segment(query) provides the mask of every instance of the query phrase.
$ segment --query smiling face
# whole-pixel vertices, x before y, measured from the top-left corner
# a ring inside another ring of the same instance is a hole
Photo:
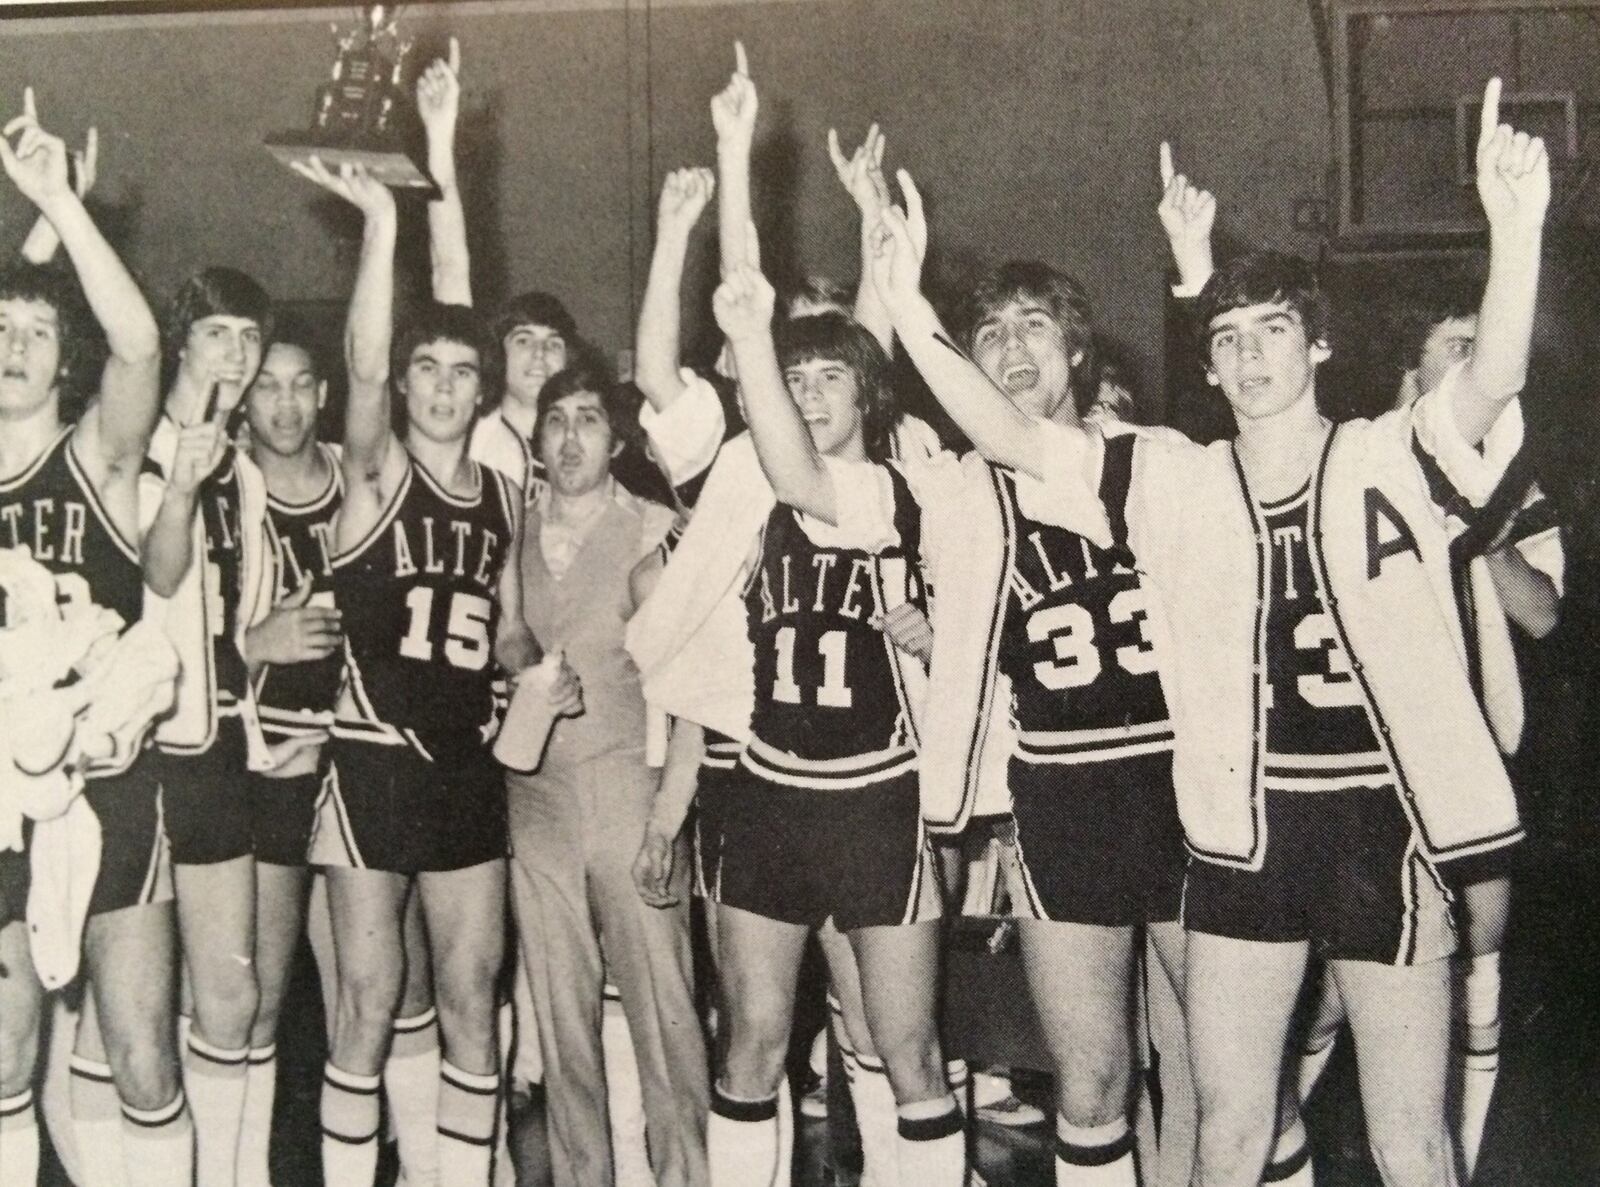
[[[1071,406],[1071,368],[1077,360],[1072,356],[1064,330],[1044,301],[1023,293],[999,307],[977,323],[972,334],[972,356],[984,373],[1017,405],[1033,416],[1050,419]]]
[[[506,395],[524,404],[533,405],[545,382],[568,365],[568,344],[560,331],[546,325],[522,324],[515,327],[505,335],[503,342],[506,359]]]
[[[784,376],[786,385],[810,432],[814,446],[821,455],[857,460],[865,457],[863,438],[859,380],[854,370],[842,361],[819,357],[794,362],[785,367]]]
[[[260,324],[253,318],[223,314],[214,314],[197,319],[190,325],[184,344],[179,353],[179,372],[182,382],[191,390],[208,396],[214,383],[217,388],[218,408],[229,413],[238,406],[249,383],[253,380],[261,361],[262,337]]]
[[[318,379],[311,357],[304,347],[280,341],[269,348],[254,382],[246,393],[245,408],[253,442],[281,456],[294,457],[312,447],[317,427],[317,416],[326,401],[326,383]]]
[[[404,375],[397,385],[406,402],[407,417],[411,429],[436,442],[452,442],[465,438],[469,434],[481,395],[481,368],[478,348],[462,342],[442,338],[419,343],[411,352]]]
[[[1301,316],[1284,301],[1251,304],[1213,315],[1208,326],[1209,360],[1208,381],[1220,387],[1239,422],[1269,418],[1314,395],[1315,368],[1330,356],[1324,343],[1309,341]]]
[[[56,394],[61,358],[60,324],[57,310],[45,301],[26,298],[7,298],[0,301],[0,419],[15,419],[36,413],[47,405]]]
[[[594,490],[607,478],[611,461],[621,451],[622,442],[615,438],[604,402],[599,394],[591,391],[578,391],[552,402],[540,418],[538,445],[547,478],[556,492],[567,497],[576,497]]]

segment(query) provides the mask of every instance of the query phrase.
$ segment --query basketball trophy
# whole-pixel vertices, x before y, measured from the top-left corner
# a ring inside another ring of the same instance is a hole
[[[373,5],[365,10],[363,23],[340,37],[329,80],[318,89],[310,129],[270,135],[264,143],[273,156],[286,165],[316,156],[333,172],[346,162],[363,165],[374,178],[391,188],[435,188],[417,150],[418,129],[401,84],[407,55],[413,43],[400,37],[394,12],[386,5]]]

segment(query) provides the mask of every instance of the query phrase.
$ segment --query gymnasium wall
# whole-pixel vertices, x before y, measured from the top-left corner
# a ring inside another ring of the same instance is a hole
[[[648,260],[654,192],[667,168],[715,160],[706,102],[729,72],[733,37],[745,40],[764,103],[757,201],[780,270],[854,277],[857,233],[822,146],[830,124],[852,145],[875,118],[889,133],[890,164],[910,167],[929,196],[939,268],[949,275],[993,256],[1043,256],[1082,276],[1149,385],[1159,379],[1162,243],[1154,216],[1156,143],[1173,138],[1182,163],[1221,193],[1228,233],[1250,241],[1314,250],[1290,225],[1295,198],[1322,195],[1329,140],[1326,94],[1307,4],[1267,0],[793,0],[720,4],[568,2],[410,5],[402,10],[402,28],[435,44],[454,31],[465,54],[464,164],[481,300],[536,285],[561,293],[590,334],[611,352],[625,347]],[[221,261],[249,270],[284,299],[343,299],[355,260],[356,220],[273,161],[259,145],[266,133],[301,126],[334,53],[330,20],[349,26],[357,9],[341,6],[170,14],[67,15],[8,21],[0,37],[0,76],[19,93],[0,96],[0,112],[20,110],[20,85],[34,83],[47,125],[77,140],[91,121],[102,128],[102,203],[129,259],[158,297],[198,264]],[[0,193],[0,218],[15,241],[29,212],[18,195]],[[710,252],[701,253],[699,296],[710,282]],[[409,256],[414,277],[426,258],[417,243]]]

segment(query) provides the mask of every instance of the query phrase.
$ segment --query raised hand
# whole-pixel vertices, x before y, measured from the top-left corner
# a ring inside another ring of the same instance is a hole
[[[450,37],[448,61],[436,59],[422,72],[417,81],[416,103],[419,115],[429,136],[448,135],[454,132],[459,112],[460,88],[459,84],[460,50],[458,38]]]
[[[179,429],[176,447],[169,477],[169,486],[179,495],[192,496],[221,461],[229,444],[225,428],[227,412],[221,408],[213,383],[205,418]]]
[[[1515,130],[1500,121],[1501,79],[1491,77],[1485,89],[1476,154],[1477,190],[1492,229],[1535,231],[1542,227],[1551,192],[1548,156],[1542,139]]]
[[[719,327],[731,344],[761,337],[770,333],[775,300],[774,290],[761,272],[748,264],[741,264],[728,274],[713,296],[713,309]]]
[[[98,139],[97,127],[91,126],[87,132],[84,150],[72,152],[75,177],[75,192],[80,199],[86,198],[91,191],[97,179]]]
[[[860,210],[864,224],[870,227],[883,207],[891,200],[882,169],[886,140],[877,123],[872,123],[864,140],[849,158],[843,154],[836,129],[830,129],[828,135],[828,151],[837,176]]]
[[[10,120],[0,132],[0,162],[18,189],[43,212],[64,198],[75,197],[69,180],[68,151],[62,139],[48,133],[39,125],[33,90],[29,86],[24,93],[24,113]],[[9,140],[14,135],[18,135],[15,147]]]
[[[891,312],[911,307],[920,297],[920,285],[922,258],[911,225],[911,216],[892,205],[884,208],[870,238],[872,281],[881,301]],[[908,189],[908,202],[915,191],[914,186]],[[920,215],[920,198],[914,203]],[[901,184],[910,179],[906,175]]]
[[[1187,287],[1198,287],[1208,279],[1212,270],[1211,238],[1216,216],[1216,201],[1212,194],[1194,185],[1182,174],[1175,172],[1171,146],[1163,140],[1160,150],[1160,170],[1162,195],[1157,212],[1168,238],[1181,281]]]
[[[708,167],[689,167],[671,171],[664,180],[659,201],[657,235],[676,234],[686,236],[701,216],[715,191],[715,175]]]
[[[721,150],[737,149],[748,152],[752,144],[758,107],[757,93],[749,72],[748,60],[742,42],[735,41],[736,67],[726,87],[712,98],[710,105],[713,123]]]
[[[371,176],[365,166],[348,162],[342,163],[337,174],[330,172],[318,156],[312,155],[308,160],[291,162],[291,168],[302,176],[357,207],[369,221],[386,215],[393,216],[395,209],[394,199],[390,190]]]

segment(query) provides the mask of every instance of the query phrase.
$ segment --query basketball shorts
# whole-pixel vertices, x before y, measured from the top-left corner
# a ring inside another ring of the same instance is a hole
[[[90,916],[169,900],[173,897],[169,850],[165,831],[158,778],[162,755],[153,749],[144,751],[128,770],[118,775],[87,780],[84,793],[86,801],[99,820],[102,835],[101,860],[89,907]]]
[[[1469,886],[1512,876],[1524,849],[1521,841],[1491,851],[1439,863],[1440,874],[1453,893],[1457,893]]]
[[[242,719],[236,715],[219,717],[215,740],[205,752],[197,754],[156,753],[156,767],[162,815],[174,864],[202,865],[219,863],[250,855],[253,849],[245,735]]]
[[[1113,927],[1177,920],[1181,900],[1186,857],[1173,784],[1171,751],[1069,765],[1032,763],[1013,758],[1008,772],[1018,841],[1004,866],[1013,916]]]
[[[720,860],[725,805],[729,795],[737,794],[741,743],[707,730],[706,752],[698,771],[694,810],[693,856],[694,862],[692,893],[700,898],[714,900],[716,896],[714,891]]]
[[[708,884],[717,902],[782,922],[814,927],[831,918],[839,930],[914,923],[938,917],[940,910],[937,883],[921,816],[917,775],[914,769],[865,789],[814,789],[774,783],[741,765],[720,801],[721,843]]]
[[[464,869],[508,856],[508,834],[504,772],[485,749],[461,767],[441,767],[422,758],[412,748],[335,738],[329,743],[331,753],[310,849],[311,864],[360,868],[407,874]]]
[[[1260,871],[1241,870],[1194,857],[1189,864],[1183,898],[1183,922],[1189,931],[1261,942],[1309,942],[1315,955],[1325,960],[1360,960],[1395,965],[1419,964],[1452,954],[1456,945],[1450,895],[1434,866],[1421,853],[1420,842],[1393,787],[1311,792],[1266,790],[1264,865]]]
[[[0,929],[25,919],[28,892],[31,882],[31,873],[28,852],[24,850],[0,850]]]
[[[290,867],[305,866],[317,808],[324,781],[325,760],[319,770],[275,779],[262,772],[251,772],[248,777],[253,853],[258,862]]]

